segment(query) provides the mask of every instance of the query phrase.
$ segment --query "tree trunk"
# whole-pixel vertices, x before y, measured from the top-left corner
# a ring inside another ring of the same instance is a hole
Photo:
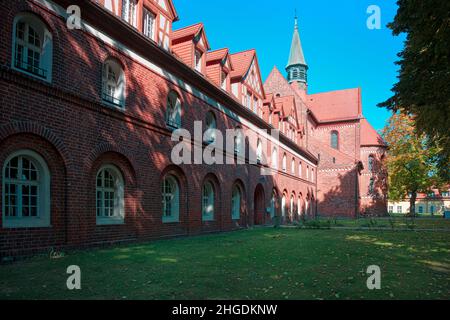
[[[410,200],[410,209],[409,216],[411,217],[415,217],[416,212],[415,205],[417,197],[417,191],[413,191],[415,192],[412,192]]]

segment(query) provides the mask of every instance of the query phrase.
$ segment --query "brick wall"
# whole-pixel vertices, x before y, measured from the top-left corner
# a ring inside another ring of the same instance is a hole
[[[164,120],[168,90],[178,91],[182,101],[182,126],[192,132],[195,119],[203,121],[208,110],[215,113],[219,131],[236,127],[239,123],[224,113],[213,108],[203,101],[111,47],[81,31],[68,31],[63,21],[48,11],[28,1],[15,1],[1,8],[0,34],[6,35],[0,49],[0,77],[1,107],[0,130],[0,164],[12,152],[22,149],[31,149],[40,154],[48,164],[51,174],[51,227],[35,229],[6,229],[0,224],[0,256],[29,254],[55,247],[81,247],[112,242],[142,240],[236,229],[254,224],[254,209],[255,192],[259,184],[264,191],[264,205],[269,208],[272,190],[276,189],[278,194],[315,195],[315,183],[284,173],[269,177],[260,177],[260,167],[253,165],[188,165],[174,166],[170,159],[171,150],[176,143],[172,141]],[[13,19],[17,13],[25,10],[35,12],[45,21],[53,36],[53,78],[51,85],[11,70],[11,40]],[[96,174],[102,164],[112,164],[120,170],[125,179],[125,224],[116,226],[96,226],[95,197]],[[102,62],[109,57],[115,57],[123,67],[126,79],[126,110],[122,111],[103,105],[100,97]],[[180,183],[180,223],[163,224],[162,217],[161,181],[166,174],[174,174]],[[201,214],[201,192],[203,183],[208,176],[216,187],[215,222],[203,222]],[[231,194],[233,186],[238,181],[245,190],[241,218],[238,222],[231,219]],[[281,170],[281,157],[285,151],[291,160],[292,156],[287,150],[279,150],[279,166]],[[265,223],[270,222],[267,214],[261,220]],[[268,151],[273,146],[268,143]]]

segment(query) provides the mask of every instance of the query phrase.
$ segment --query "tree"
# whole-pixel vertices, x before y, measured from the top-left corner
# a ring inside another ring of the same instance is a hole
[[[391,116],[382,134],[389,147],[386,162],[388,173],[389,195],[389,199],[393,201],[400,201],[410,194],[410,215],[415,216],[415,204],[418,192],[427,192],[433,187],[439,187],[441,184],[437,174],[437,170],[439,163],[437,155],[442,151],[439,147],[433,146],[429,142],[426,135],[416,133],[413,119],[401,110]]]
[[[397,36],[402,33],[407,33],[407,38],[404,49],[399,55],[400,59],[397,63],[400,67],[399,81],[392,89],[394,96],[378,106],[385,107],[395,112],[401,109],[407,114],[412,115],[419,135],[425,133],[428,137],[427,141],[431,145],[439,145],[441,149],[440,153],[436,155],[439,162],[439,173],[443,179],[450,182],[450,87],[449,83],[450,73],[450,1],[434,0],[398,0],[398,11],[394,21],[387,26],[393,30],[393,34]]]

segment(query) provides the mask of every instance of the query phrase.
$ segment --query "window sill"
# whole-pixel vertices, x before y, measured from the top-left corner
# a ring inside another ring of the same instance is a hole
[[[124,225],[125,223],[124,219],[122,218],[116,218],[112,217],[114,218],[97,218],[96,223],[96,225],[100,226],[107,225]]]
[[[52,227],[49,221],[44,220],[39,218],[33,218],[29,219],[25,218],[4,218],[2,224],[2,228],[7,229],[17,229],[38,228],[50,228]]]
[[[202,219],[203,222],[212,222],[214,221],[214,217],[212,216],[203,216]]]
[[[105,105],[105,106],[121,112],[125,112],[125,106],[123,105],[119,105],[111,102],[104,99],[102,99],[102,104]]]
[[[167,124],[166,123],[166,128],[171,132],[173,132],[177,130],[181,129],[181,126],[174,126]]]
[[[14,70],[21,73],[38,80],[43,81],[47,83],[51,83],[51,79],[50,76],[45,77],[39,76],[35,74],[22,69],[18,68],[13,65],[12,68]]]
[[[163,217],[162,220],[163,223],[166,224],[175,224],[180,222],[178,218],[168,217]]]

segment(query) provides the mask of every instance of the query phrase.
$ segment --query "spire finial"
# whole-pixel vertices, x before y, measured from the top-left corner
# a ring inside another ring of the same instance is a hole
[[[295,14],[294,18],[295,22],[295,28],[298,29],[298,22],[297,9],[295,9]]]

